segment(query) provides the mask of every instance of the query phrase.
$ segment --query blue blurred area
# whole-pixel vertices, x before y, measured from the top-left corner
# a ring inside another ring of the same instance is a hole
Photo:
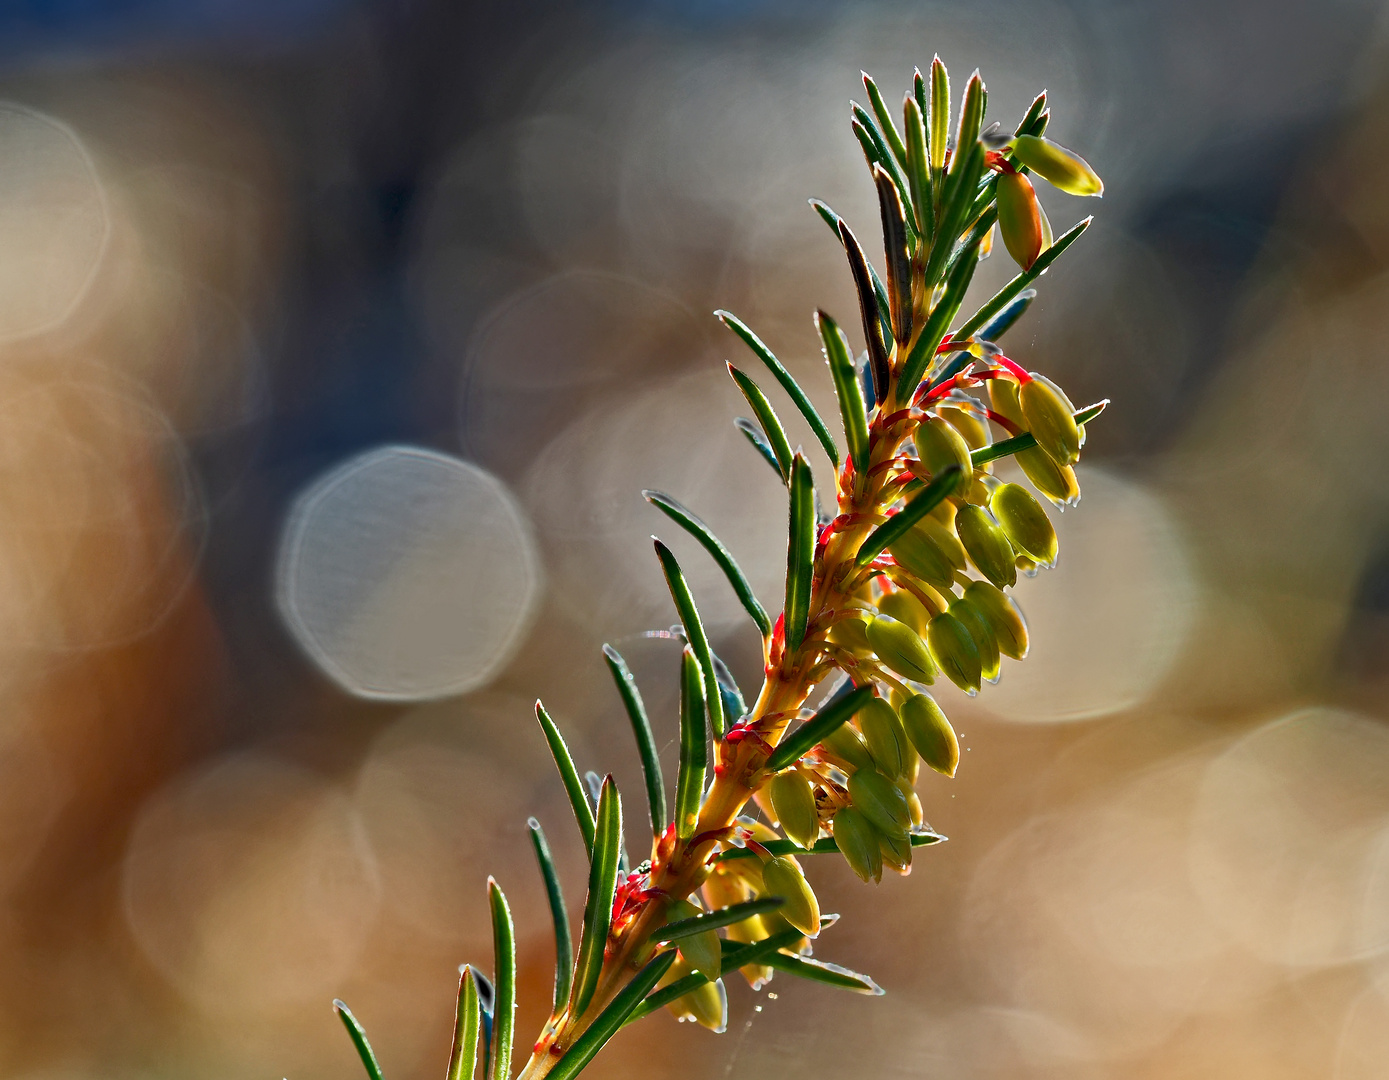
[[[116,53],[191,44],[212,45],[223,49],[284,48],[323,30],[352,9],[361,6],[358,0],[26,0],[12,0],[0,6],[0,62],[15,62],[33,54]]]

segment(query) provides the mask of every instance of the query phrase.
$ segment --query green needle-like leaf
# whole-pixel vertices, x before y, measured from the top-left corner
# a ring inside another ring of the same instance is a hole
[[[935,357],[936,350],[960,308],[978,263],[980,238],[976,238],[969,248],[965,249],[952,270],[941,297],[922,328],[915,345],[904,363],[897,390],[898,399],[904,403],[909,401]],[[957,330],[957,335],[963,339],[966,335]]]
[[[839,854],[839,849],[832,837],[826,837],[819,840],[810,848],[803,848],[788,839],[763,841],[760,845],[773,856],[782,855],[806,856]],[[719,862],[758,857],[756,852],[749,848],[735,848],[726,849],[714,855],[710,861]],[[912,847],[928,846],[944,842],[947,838],[942,835],[930,832],[913,832],[908,835]]]
[[[593,812],[585,793],[583,784],[563,737],[541,703],[537,700],[535,710],[568,796],[587,851],[592,855],[595,825]]]
[[[802,454],[798,452],[793,463],[790,488],[788,558],[783,619],[784,638],[788,649],[799,649],[806,630],[813,579],[813,563],[816,540],[816,518],[813,479],[809,465]],[[855,379],[853,392],[858,393]]]
[[[528,820],[528,827],[532,843],[543,878],[553,923],[556,957],[553,1002],[553,1012],[557,1015],[568,998],[571,986],[573,955],[572,937],[567,913],[558,876],[548,844],[539,822],[533,817]]]
[[[956,149],[972,147],[978,140],[984,112],[985,94],[984,85],[977,68],[968,80],[962,101],[956,140]]]
[[[569,1011],[571,1018],[582,1015],[591,1001],[598,982],[610,928],[621,845],[622,820],[620,798],[612,778],[608,776],[603,782],[600,796],[594,845],[590,869],[582,930]]]
[[[982,340],[996,342],[1017,322],[1030,306],[1037,294],[1035,289],[1026,289],[1021,292],[987,323],[981,327],[975,336]]]
[[[662,943],[674,941],[706,931],[730,925],[756,915],[776,910],[784,904],[782,897],[761,897],[669,923],[652,934],[652,940]]]
[[[774,452],[756,423],[748,418],[739,417],[734,420],[735,426],[748,440],[754,448],[785,484],[785,479],[782,474]]]
[[[494,943],[494,987],[495,991],[492,1038],[491,1080],[509,1080],[516,1007],[516,954],[514,925],[507,900],[495,880],[489,877],[488,884]]]
[[[911,258],[912,242],[909,238],[906,215],[912,212],[896,186],[883,169],[874,169],[873,174],[879,198],[880,218],[884,242],[886,275],[893,335],[899,348],[905,347],[912,330],[912,283]]]
[[[874,686],[866,684],[833,701],[805,722],[781,742],[768,760],[765,767],[766,772],[773,773],[789,766],[831,734],[858,711],[874,695]]]
[[[1025,432],[1019,435],[979,449],[971,453],[971,461],[976,466],[1037,446],[1036,440],[1030,432]],[[1109,403],[1108,398],[1072,414],[1078,426],[1092,420],[1102,413]]]
[[[481,1026],[481,1012],[476,983],[470,965],[463,965],[460,971],[460,977],[454,1038],[446,1080],[473,1080],[476,1069],[476,1062]]]
[[[728,972],[740,967],[763,962],[765,957],[800,940],[804,936],[799,930],[789,929],[752,944],[738,944],[725,940],[721,941],[723,968]],[[637,1009],[629,1015],[627,1023],[631,1023],[674,1001],[709,981],[702,973],[694,971],[646,997]]]
[[[942,277],[955,248],[955,242],[967,225],[976,192],[976,182],[984,166],[984,148],[978,141],[970,146],[957,150],[951,169],[944,181],[944,190],[937,233],[923,272],[926,285],[933,288]]]
[[[749,582],[729,551],[702,520],[676,500],[658,491],[644,489],[643,496],[698,540],[722,570],[742,605],[752,618],[764,639],[771,634],[772,625],[769,616],[757,600]],[[662,812],[662,825],[656,828],[657,833],[663,826],[665,816]]]
[[[804,957],[794,956],[781,952],[773,952],[762,961],[768,966],[795,976],[860,993],[877,996],[885,992],[869,977],[839,966]]]
[[[972,336],[999,313],[1040,275],[1045,272],[1061,253],[1075,241],[1088,227],[1093,219],[1088,216],[1059,238],[1039,256],[1032,266],[1015,277],[978,310],[975,315],[955,332],[955,336],[962,340]]]
[[[597,1054],[630,1017],[673,964],[677,954],[673,949],[655,955],[642,969],[611,1001],[546,1074],[548,1080],[572,1080]]]
[[[774,454],[784,481],[788,477],[792,452],[785,431],[769,401],[754,381],[732,364],[727,364],[729,372],[752,409]]]
[[[875,116],[888,147],[899,165],[905,169],[907,161],[907,150],[895,127],[890,113],[875,81],[865,72],[860,72]]]
[[[714,737],[721,740],[725,730],[725,721],[710,646],[698,611],[682,571],[673,553],[660,540],[653,537],[655,548],[671,595],[685,631],[685,636],[697,659],[704,679],[705,703]]]
[[[839,454],[830,431],[804,392],[796,381],[765,344],[740,320],[729,312],[720,309],[714,313],[727,327],[737,334],[769,369],[802,414],[836,468],[839,464]]]
[[[930,168],[922,110],[913,96],[909,94],[904,98],[904,125],[906,133],[906,166],[912,200],[917,216],[918,231],[929,240],[934,232],[933,202]]]
[[[1046,92],[1044,91],[1035,98],[1024,117],[1015,130],[1015,135],[1036,135],[1040,133],[1032,129],[1041,122],[1042,115],[1046,108],[1047,98]]]
[[[878,164],[890,178],[906,211],[904,217],[910,242],[915,243],[914,210],[909,204],[909,186],[896,158],[888,148],[885,140],[874,121],[862,107],[851,102],[855,135],[859,138],[871,171],[873,164]]]
[[[816,325],[822,341],[824,353],[829,366],[840,406],[841,419],[855,470],[861,474],[868,469],[869,454],[866,409],[853,357],[846,337],[832,318],[822,311],[816,313]]]
[[[680,755],[675,812],[676,836],[686,840],[694,835],[703,792],[707,761],[707,734],[705,723],[704,677],[700,663],[693,650],[688,645],[682,652],[680,711]]]
[[[889,302],[887,290],[872,263],[868,260],[867,267],[878,306],[882,337],[885,342],[894,340],[889,313]],[[810,199],[809,203],[829,226],[832,232],[842,241],[840,226],[843,220],[835,211],[822,201],[817,199]]]
[[[603,645],[605,659],[630,721],[637,744],[643,770],[653,834],[658,836],[666,826],[666,810],[663,777],[654,739],[643,701],[633,675],[621,655],[607,643]]]
[[[948,142],[950,107],[950,93],[948,71],[937,55],[931,64],[931,92],[929,153],[932,172],[933,188],[937,183],[944,166]]]
[[[382,1072],[363,1028],[349,1009],[341,1000],[334,1000],[334,1008],[345,1027],[356,1049],[370,1080],[382,1080]]]
[[[919,521],[955,491],[963,478],[963,470],[957,465],[951,465],[941,470],[926,487],[913,496],[900,511],[889,520],[875,529],[860,546],[855,563],[860,567],[866,566],[886,548],[904,535]]]
[[[861,246],[847,224],[840,221],[839,234],[849,260],[851,271],[859,298],[862,323],[872,374],[875,399],[879,404],[885,399],[891,378],[889,354],[880,330],[882,323],[868,263]]]

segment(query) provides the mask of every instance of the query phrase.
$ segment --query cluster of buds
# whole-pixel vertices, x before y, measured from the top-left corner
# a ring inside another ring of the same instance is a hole
[[[905,96],[900,132],[873,80],[863,76],[872,112],[854,103],[852,124],[877,190],[884,242],[881,277],[846,222],[818,199],[811,202],[843,247],[858,295],[865,348],[857,360],[837,322],[821,311],[815,321],[836,391],[846,452],[774,352],[735,315],[719,312],[799,410],[834,467],[834,514],[821,517],[808,456],[791,444],[770,400],[751,376],[728,365],[754,416],[735,422],[785,486],[789,507],[783,612],[773,622],[728,549],[696,515],[668,495],[646,491],[647,500],[698,541],[719,566],[762,638],[764,682],[750,706],[711,646],[683,571],[671,550],[657,539],[656,552],[680,620],[680,762],[671,812],[650,723],[637,685],[619,653],[604,651],[641,756],[651,827],[651,858],[629,869],[620,799],[611,777],[583,782],[559,730],[540,703],[535,707],[589,856],[587,896],[576,950],[549,844],[535,821],[530,829],[556,928],[554,1008],[520,1077],[570,1080],[624,1024],[662,1008],[717,1031],[727,1024],[726,972],[738,971],[757,989],[778,972],[864,993],[882,992],[870,978],[811,957],[818,934],[836,918],[822,915],[801,860],[838,853],[864,881],[880,881],[884,867],[909,873],[915,849],[944,840],[925,821],[917,786],[923,774],[953,777],[961,759],[956,733],[929,690],[942,677],[972,696],[1028,651],[1028,628],[1011,590],[1057,560],[1057,536],[1042,501],[1061,508],[1080,499],[1074,467],[1102,402],[1078,411],[1056,384],[1005,355],[997,342],[1032,303],[1032,283],[1085,231],[1088,218],[1054,239],[1029,177],[1037,175],[1072,195],[1099,195],[1103,187],[1088,163],[1043,136],[1050,116],[1040,94],[1010,137],[983,125],[987,95],[977,71],[964,91],[951,144],[949,76],[938,58]],[[484,1080],[509,1080],[516,990],[514,933],[505,897],[493,881],[494,981],[464,968],[449,1080],[472,1078],[480,1056]],[[955,324],[977,264],[991,253],[996,229],[1022,271],[971,317]],[[360,1026],[343,1005],[339,1008],[372,1079],[381,1075]],[[1032,490],[994,474],[995,463],[1013,457]],[[817,711],[804,708],[816,687],[837,681]]]

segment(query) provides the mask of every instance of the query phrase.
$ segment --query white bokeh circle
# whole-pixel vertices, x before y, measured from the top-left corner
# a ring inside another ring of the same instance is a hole
[[[477,466],[438,452],[407,446],[387,446],[357,456],[317,480],[296,499],[284,526],[277,569],[277,605],[296,640],[325,673],[353,695],[380,700],[429,700],[468,692],[489,682],[510,659],[528,631],[540,593],[541,569],[529,522],[501,482]]]

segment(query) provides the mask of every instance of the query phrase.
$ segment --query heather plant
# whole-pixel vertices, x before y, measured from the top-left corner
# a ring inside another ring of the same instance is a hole
[[[1002,658],[1024,659],[1029,630],[1012,590],[1057,560],[1057,536],[1042,504],[1027,487],[995,476],[994,463],[1011,456],[1042,500],[1061,508],[1081,497],[1074,468],[1101,402],[1078,411],[1056,384],[1004,354],[998,343],[1036,295],[1030,286],[1087,229],[1088,217],[1055,240],[1032,184],[1033,175],[1072,195],[1100,195],[1102,183],[1086,161],[1044,137],[1050,115],[1040,94],[1011,135],[984,123],[988,95],[977,71],[964,89],[952,140],[949,77],[938,57],[925,77],[919,70],[896,118],[867,74],[868,109],[852,104],[852,125],[876,188],[884,243],[883,274],[878,274],[849,224],[822,202],[811,200],[844,249],[858,297],[865,351],[856,358],[840,325],[822,310],[814,318],[838,401],[845,452],[798,383],[754,331],[728,311],[716,313],[786,393],[835,467],[832,482],[817,490],[806,454],[793,447],[767,395],[746,371],[728,366],[753,415],[735,423],[786,486],[788,534],[783,610],[773,621],[728,550],[693,512],[665,493],[645,491],[649,503],[697,540],[718,565],[762,638],[764,681],[750,707],[711,645],[679,562],[659,539],[654,548],[681,622],[679,769],[670,805],[648,716],[633,676],[616,649],[603,649],[642,762],[652,839],[649,858],[629,866],[620,797],[611,777],[581,776],[556,725],[539,701],[535,711],[567,793],[590,864],[577,950],[547,839],[533,818],[528,825],[552,912],[557,960],[551,1013],[519,1078],[569,1080],[623,1027],[661,1008],[718,1032],[726,1025],[725,978],[737,971],[757,989],[778,974],[872,995],[882,992],[871,978],[812,955],[820,932],[831,925],[803,872],[801,859],[841,856],[865,883],[910,870],[917,850],[945,840],[925,823],[916,788],[923,762],[931,779],[954,777],[960,759],[956,734],[928,688],[944,678],[971,695],[1000,678]],[[464,965],[448,1080],[511,1080],[517,975],[514,930],[505,895],[489,880],[495,951],[491,977]],[[1022,270],[969,318],[955,324],[978,263],[990,255],[996,233]],[[337,1007],[371,1078],[382,1074],[364,1033],[345,1004]]]

